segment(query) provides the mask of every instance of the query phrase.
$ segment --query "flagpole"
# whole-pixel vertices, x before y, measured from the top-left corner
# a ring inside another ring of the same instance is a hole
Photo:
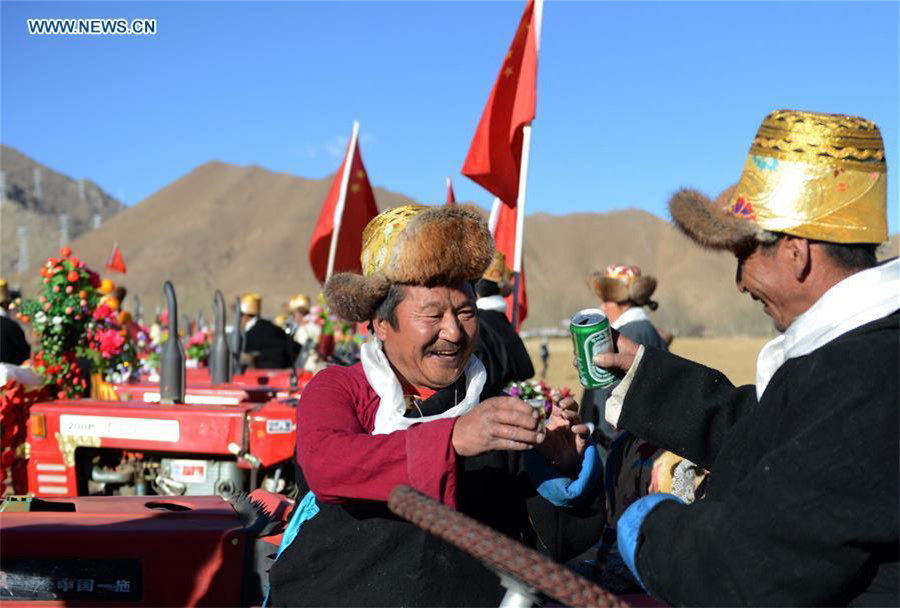
[[[492,236],[496,236],[496,229],[499,217],[500,207],[503,204],[499,197],[495,197],[493,202],[488,221],[489,230]]]
[[[346,196],[355,152],[359,128],[359,121],[354,121],[353,128],[347,155],[344,162],[338,200],[335,207],[333,218],[333,226],[331,238],[329,246],[329,253],[326,276],[326,282],[333,274],[338,241],[342,218],[346,200]]]
[[[522,140],[521,167],[516,207],[516,236],[514,262],[515,283],[514,281],[512,326],[518,331],[519,319],[519,289],[521,278],[523,253],[524,225],[527,179],[530,151],[531,134],[532,128],[530,123],[523,127]],[[539,54],[543,4],[543,0],[535,0],[534,9],[535,41],[535,54]]]

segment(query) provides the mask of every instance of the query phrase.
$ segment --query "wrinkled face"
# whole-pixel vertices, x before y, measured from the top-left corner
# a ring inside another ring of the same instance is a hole
[[[782,238],[773,248],[765,249],[759,244],[751,251],[738,254],[736,282],[739,291],[750,295],[754,300],[762,302],[765,313],[772,317],[776,328],[783,333],[798,314],[794,295],[796,284],[790,262],[786,259],[785,242]]]
[[[405,297],[396,307],[396,330],[386,319],[376,319],[373,323],[376,335],[383,343],[386,356],[397,371],[407,382],[415,386],[437,389],[451,385],[461,376],[477,343],[478,331],[474,291],[470,283],[461,283],[451,287],[436,287],[404,286]]]

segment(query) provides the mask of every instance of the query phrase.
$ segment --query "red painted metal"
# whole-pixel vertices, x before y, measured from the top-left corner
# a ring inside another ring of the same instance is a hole
[[[74,512],[8,512],[0,514],[0,534],[3,540],[3,561],[28,559],[59,563],[65,560],[136,560],[140,563],[142,596],[139,601],[126,603],[132,606],[234,606],[240,604],[242,577],[247,539],[233,508],[219,497],[171,497],[86,497],[45,500],[49,503],[73,505]],[[43,606],[78,606],[98,603],[71,600],[41,601]],[[17,602],[4,598],[3,606],[35,606],[36,602]]]

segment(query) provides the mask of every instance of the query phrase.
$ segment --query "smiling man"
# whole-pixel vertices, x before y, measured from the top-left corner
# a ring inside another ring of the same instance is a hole
[[[568,475],[599,487],[601,474],[595,450],[584,442],[587,429],[570,410],[559,411],[546,432],[539,425],[537,412],[522,401],[486,391],[486,368],[472,354],[478,342],[474,281],[480,278],[493,257],[493,241],[484,221],[474,212],[462,206],[431,208],[413,205],[391,209],[374,218],[364,230],[361,260],[364,274],[338,273],[326,283],[326,298],[331,310],[347,320],[369,323],[375,338],[361,347],[361,363],[350,367],[328,367],[305,387],[298,409],[298,461],[311,491],[296,507],[280,555],[270,573],[271,605],[426,606],[498,605],[503,594],[497,577],[472,557],[389,513],[384,502],[395,485],[406,484],[527,544],[537,545],[557,559],[573,558],[597,540],[605,522],[602,492],[566,498],[565,507],[554,506],[535,491],[523,461],[539,459],[542,471],[555,462],[557,474],[540,478],[542,489]]]
[[[880,132],[873,122],[848,116],[778,110],[765,119],[752,146],[740,181],[721,207],[694,191],[679,191],[669,204],[674,221],[687,235],[705,247],[732,251],[737,257],[736,287],[761,303],[781,334],[764,347],[758,357],[756,386],[734,387],[721,373],[655,349],[645,349],[619,335],[618,352],[596,356],[597,365],[628,372],[607,401],[606,420],[711,470],[705,498],[687,506],[671,495],[655,494],[636,501],[618,522],[619,549],[633,573],[652,594],[677,605],[898,605],[900,523],[900,472],[898,468],[898,414],[900,407],[898,319],[900,280],[897,260],[877,265],[875,247],[886,238],[886,166]]]

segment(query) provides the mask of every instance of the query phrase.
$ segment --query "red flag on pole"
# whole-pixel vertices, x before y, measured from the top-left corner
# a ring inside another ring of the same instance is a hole
[[[127,269],[120,250],[118,244],[116,243],[113,248],[111,253],[106,263],[106,268],[110,270],[125,274]]]
[[[343,163],[334,178],[313,232],[309,255],[309,260],[316,278],[323,284],[331,274],[338,272],[361,272],[360,256],[363,230],[368,223],[378,212],[373,191],[367,177],[358,146],[358,123],[356,123]],[[338,238],[333,242],[332,237],[336,232]]]
[[[447,194],[446,205],[451,206],[456,204],[455,196],[453,191],[451,178],[449,176],[446,178],[447,184]]]
[[[538,35],[534,17],[534,0],[529,0],[499,74],[485,107],[462,169],[462,173],[508,204],[515,206],[518,197],[522,150],[522,127],[534,120],[536,101],[537,57]]]
[[[491,211],[492,223],[496,222],[492,229],[495,242],[495,249],[505,255],[507,260],[514,260],[515,251],[517,220],[517,210],[495,198],[494,205],[495,209]],[[520,271],[518,285],[518,299],[515,292],[506,297],[507,307],[507,315],[512,323],[516,300],[519,305],[519,314],[515,319],[517,332],[527,315],[527,304],[524,271]]]

